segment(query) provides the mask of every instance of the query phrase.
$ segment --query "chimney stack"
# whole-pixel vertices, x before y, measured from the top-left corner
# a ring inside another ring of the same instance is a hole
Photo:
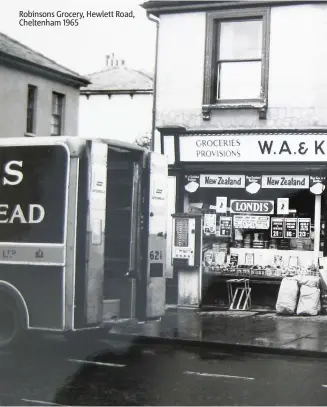
[[[111,68],[116,67],[125,66],[125,60],[121,59],[121,60],[115,58],[115,54],[113,53],[109,55],[106,55],[106,67],[110,67]]]

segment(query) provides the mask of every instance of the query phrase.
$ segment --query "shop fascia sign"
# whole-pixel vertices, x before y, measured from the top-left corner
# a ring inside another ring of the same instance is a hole
[[[326,135],[314,135],[310,134],[292,135],[287,134],[273,135],[240,135],[236,134],[224,135],[185,135],[180,137],[180,161],[185,162],[291,162],[320,162],[327,161],[327,132]]]

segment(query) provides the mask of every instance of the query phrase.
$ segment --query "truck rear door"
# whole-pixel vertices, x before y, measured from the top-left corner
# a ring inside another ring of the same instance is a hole
[[[156,318],[165,314],[165,290],[166,286],[165,282],[166,278],[165,274],[166,265],[167,221],[167,199],[168,177],[168,162],[166,156],[152,152],[149,155],[149,180],[148,197],[147,226],[147,251],[146,274],[146,318]]]

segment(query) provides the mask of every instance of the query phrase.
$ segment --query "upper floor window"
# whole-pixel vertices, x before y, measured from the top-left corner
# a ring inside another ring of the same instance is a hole
[[[210,110],[220,108],[256,108],[260,110],[265,110],[267,106],[268,67],[269,30],[268,9],[254,9],[252,10],[236,10],[209,12],[207,14],[204,90],[203,106],[204,118],[210,118]]]
[[[26,133],[34,134],[36,129],[36,103],[37,91],[37,87],[32,85],[28,85],[27,94],[27,111],[26,118],[27,116],[26,125]]]
[[[51,131],[51,135],[53,136],[57,136],[62,135],[63,132],[64,106],[65,95],[59,93],[53,92],[52,97],[52,110]]]

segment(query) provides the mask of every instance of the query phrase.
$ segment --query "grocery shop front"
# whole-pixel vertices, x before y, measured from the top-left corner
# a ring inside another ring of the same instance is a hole
[[[175,227],[171,240],[172,258],[176,278],[179,306],[228,306],[228,300],[226,280],[233,278],[249,278],[252,289],[252,307],[274,308],[281,280],[284,276],[303,275],[319,275],[319,259],[325,256],[325,220],[326,208],[325,187],[327,172],[327,133],[310,131],[273,131],[262,133],[255,131],[201,131],[182,128],[160,128],[163,153],[167,154],[170,160],[169,175],[176,178],[176,211],[187,218],[201,214],[201,227],[195,228],[195,253],[199,253],[199,259],[190,265],[183,259],[175,259],[177,240]]]

